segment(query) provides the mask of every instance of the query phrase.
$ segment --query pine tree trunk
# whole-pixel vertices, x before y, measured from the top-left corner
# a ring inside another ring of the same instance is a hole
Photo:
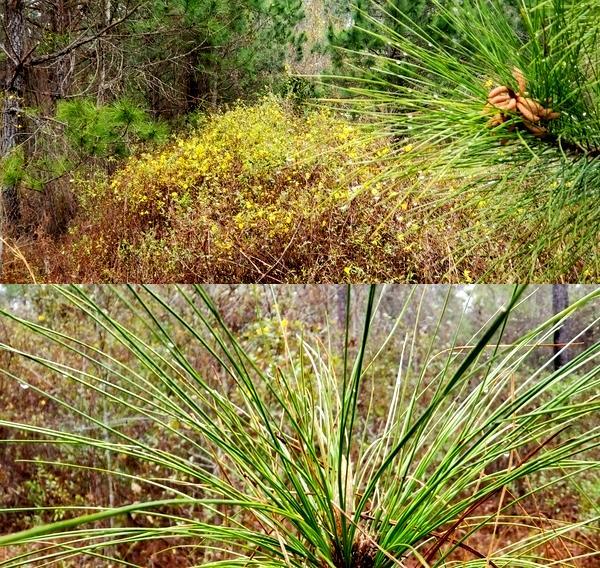
[[[336,315],[337,323],[342,331],[345,327],[346,323],[346,317],[348,293],[348,289],[346,285],[337,285],[335,295]]]
[[[0,156],[5,157],[15,150],[20,142],[22,121],[22,110],[21,106],[25,83],[24,69],[23,65],[25,34],[24,0],[6,0],[5,9],[5,28],[7,43],[6,48],[11,57],[8,61],[8,70],[1,111]],[[14,225],[18,225],[20,218],[20,206],[17,186],[13,183],[3,184],[2,191],[2,218]]]
[[[568,362],[569,355],[567,350],[563,350],[564,344],[568,342],[568,330],[564,324],[556,330],[554,334],[554,355],[555,353],[554,366],[557,371]],[[569,305],[568,290],[567,286],[563,284],[554,284],[552,287],[552,295],[553,313],[557,314],[566,309]]]
[[[67,86],[72,70],[72,54],[58,59],[54,64],[54,83],[52,91],[54,100],[63,99],[66,95],[68,90]],[[70,21],[69,6],[66,0],[60,0],[56,3],[52,29],[54,34],[67,36],[70,26]]]

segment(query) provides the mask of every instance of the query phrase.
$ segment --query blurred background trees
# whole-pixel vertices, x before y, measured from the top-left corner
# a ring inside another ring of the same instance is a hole
[[[389,29],[391,33],[397,33],[401,35],[416,34],[417,30],[409,22],[415,22],[424,28],[430,26],[436,29],[436,33],[428,38],[444,44],[460,41],[460,33],[440,9],[440,5],[447,10],[460,10],[462,6],[461,0],[420,0],[386,0],[382,1],[364,0],[349,3],[345,0],[336,0],[337,14],[342,16],[342,24],[331,21],[328,30],[328,44],[333,63],[336,67],[363,74],[368,67],[364,61],[371,61],[374,54],[401,60],[405,55],[390,47],[388,42],[381,35],[382,25]],[[508,14],[517,14],[519,0],[499,0],[499,3]]]

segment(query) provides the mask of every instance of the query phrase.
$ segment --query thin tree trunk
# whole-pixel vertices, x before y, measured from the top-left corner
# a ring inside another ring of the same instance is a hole
[[[98,39],[97,56],[100,60],[100,75],[97,93],[97,104],[101,105],[106,102],[108,93],[107,76],[107,62],[106,55],[103,50],[102,42],[102,38]],[[104,0],[104,26],[110,25],[112,21],[112,0]]]
[[[57,59],[54,65],[54,73],[55,71],[53,95],[54,99],[59,100],[65,98],[68,91],[68,85],[70,76],[73,70],[73,54]],[[53,32],[61,36],[67,36],[71,23],[70,7],[67,0],[59,0],[56,5],[56,10],[54,15]]]
[[[6,0],[5,9],[5,20],[7,45],[5,46],[10,56],[8,63],[8,70],[1,111],[0,152],[0,157],[5,157],[14,152],[20,142],[22,122],[22,100],[25,82],[23,59],[25,52],[25,31],[24,0]],[[20,218],[20,207],[17,184],[13,183],[3,184],[2,189],[2,217],[14,225],[18,225]]]
[[[2,128],[0,134],[0,157],[5,158],[15,151],[19,144],[21,125],[21,105],[20,94],[14,91],[6,90],[2,102],[1,118]],[[13,226],[18,226],[20,219],[20,204],[17,184],[10,180],[2,184],[1,197],[2,205],[2,230],[6,221]],[[5,231],[3,230],[1,234],[4,239]]]
[[[563,350],[564,344],[568,342],[568,330],[565,324],[564,324],[556,330],[554,334],[554,355],[555,353],[554,364],[555,370],[559,369],[567,363],[569,359],[569,355],[568,350]],[[557,314],[566,309],[569,305],[568,289],[566,284],[554,284],[552,287],[552,297],[553,313]]]
[[[346,317],[348,294],[348,289],[346,285],[337,285],[335,294],[336,316],[338,326],[342,331],[345,327],[346,323]]]
[[[192,112],[197,109],[200,98],[200,83],[198,75],[198,55],[196,51],[193,51],[189,56],[187,76],[186,81],[186,112]]]

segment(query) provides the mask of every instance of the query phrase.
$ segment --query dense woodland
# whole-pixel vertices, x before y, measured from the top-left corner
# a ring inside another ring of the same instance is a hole
[[[598,177],[598,4],[592,1],[472,0],[418,1],[222,0],[7,0],[2,6],[0,33],[1,165],[4,281],[219,281],[322,282],[390,280],[405,282],[536,280],[578,282],[598,280],[598,216],[593,209]],[[505,86],[506,103],[535,104],[539,115],[504,115],[487,102],[488,90]]]
[[[274,81],[293,51],[302,47],[302,34],[295,31],[303,15],[300,1],[225,1],[121,2],[109,0],[100,2],[12,0],[4,4],[2,16],[3,27],[0,75],[3,85],[2,154],[7,155],[19,145],[20,150],[4,168],[3,192],[6,216],[12,225],[27,230],[39,219],[23,219],[28,198],[16,188],[23,180],[28,190],[43,190],[49,194],[66,185],[64,178],[78,165],[72,160],[107,159],[125,156],[134,142],[154,140],[166,135],[167,121],[244,96]],[[44,204],[55,225],[48,230],[61,231],[68,220],[69,211],[60,212],[61,202]]]

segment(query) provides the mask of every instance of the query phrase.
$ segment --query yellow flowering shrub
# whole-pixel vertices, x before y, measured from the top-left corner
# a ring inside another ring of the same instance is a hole
[[[241,105],[208,117],[196,131],[154,152],[141,154],[130,159],[105,185],[94,184],[81,195],[82,214],[62,255],[71,258],[70,278],[107,281],[140,280],[151,282],[188,281],[309,281],[412,280],[425,277],[414,272],[414,254],[418,246],[403,215],[410,203],[399,188],[394,199],[390,199],[390,188],[375,180],[390,149],[388,141],[372,141],[358,125],[325,110],[298,112],[280,100],[269,96],[254,106]]]

